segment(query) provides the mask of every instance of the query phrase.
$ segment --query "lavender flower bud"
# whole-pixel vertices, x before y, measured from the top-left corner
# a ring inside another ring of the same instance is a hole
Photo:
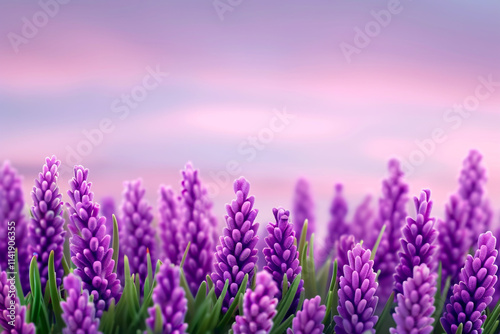
[[[482,334],[482,325],[486,319],[485,310],[491,302],[494,291],[494,286],[497,281],[497,267],[495,263],[498,253],[496,249],[496,240],[490,231],[479,236],[477,249],[474,256],[468,255],[460,274],[460,283],[453,285],[453,293],[441,319],[441,323],[447,334],[454,334],[460,324],[463,324],[463,334],[473,333]]]
[[[271,275],[265,271],[261,271],[256,276],[256,283],[255,290],[247,289],[247,290],[243,298],[243,316],[236,316],[236,320],[232,327],[234,334],[255,334],[259,333],[264,334],[269,333],[273,324],[273,318],[276,314],[276,308],[278,301],[274,296],[278,293],[278,289]]]
[[[315,298],[309,299],[304,300],[304,302],[302,310],[297,312],[297,314],[292,323],[292,329],[287,329],[287,334],[323,334],[324,325],[322,324],[326,311],[326,306],[321,304],[321,296],[316,296]]]
[[[315,226],[314,203],[312,197],[310,186],[309,182],[304,178],[300,178],[297,182],[295,189],[293,200],[293,208],[292,212],[294,219],[294,227],[296,234],[297,240],[300,240],[302,230],[304,223],[307,218],[308,222],[307,239],[308,241],[315,230]]]
[[[63,319],[66,324],[66,328],[63,329],[63,334],[70,334],[74,333],[83,334],[94,334],[101,333],[98,331],[99,325],[99,318],[96,318],[96,313],[94,304],[89,302],[89,294],[87,290],[82,290],[82,283],[80,278],[74,274],[70,274],[64,278],[64,287],[66,291],[66,301],[60,303],[63,311],[62,316]]]
[[[233,301],[246,274],[250,276],[247,284],[252,281],[253,274],[257,259],[257,252],[256,245],[258,241],[257,233],[259,224],[254,222],[259,210],[253,208],[255,198],[249,195],[250,183],[242,177],[234,182],[234,190],[236,195],[236,199],[226,206],[227,215],[225,216],[226,226],[220,239],[220,245],[217,246],[216,259],[214,266],[215,270],[211,276],[215,286],[215,293],[219,297],[225,285],[225,280],[229,280],[229,286],[223,302],[222,311],[225,313]]]
[[[340,277],[340,288],[338,292],[339,302],[337,309],[339,314],[333,318],[336,323],[335,330],[336,334],[342,334],[355,333],[359,334],[367,332],[371,333],[375,333],[374,326],[379,318],[374,315],[378,301],[378,297],[374,295],[377,291],[378,285],[373,267],[373,262],[370,258],[372,252],[363,248],[360,244],[356,244],[354,248],[348,252],[348,263],[343,267],[344,275]]]

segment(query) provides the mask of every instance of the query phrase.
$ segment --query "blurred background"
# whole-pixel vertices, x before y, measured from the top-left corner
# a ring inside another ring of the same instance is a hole
[[[499,27],[500,3],[494,0],[475,2],[394,1],[364,2],[315,0],[278,2],[238,0],[178,1],[74,1],[62,0],[20,1],[0,2],[0,162],[7,159],[23,174],[26,200],[46,156],[55,154],[63,163],[60,185],[65,193],[73,164],[87,166],[97,199],[110,195],[119,203],[124,180],[143,178],[148,198],[155,207],[159,184],[170,184],[180,189],[180,171],[189,160],[199,169],[215,203],[215,211],[222,221],[225,203],[233,199],[232,180],[241,175],[250,180],[259,210],[258,222],[269,222],[273,205],[290,207],[296,178],[306,176],[312,184],[319,232],[324,231],[335,183],[342,181],[351,212],[368,192],[378,199],[390,157],[401,159],[413,197],[423,188],[432,188],[436,215],[441,215],[449,195],[457,190],[457,179],[463,160],[471,149],[481,150],[489,176],[488,195],[497,213],[500,208],[500,31]]]

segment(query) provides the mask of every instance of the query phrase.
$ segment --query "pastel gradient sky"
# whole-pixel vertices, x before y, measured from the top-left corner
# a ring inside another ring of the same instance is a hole
[[[68,152],[77,151],[87,139],[84,132],[98,128],[103,121],[111,128],[77,160],[89,168],[97,198],[110,194],[119,200],[123,180],[143,177],[150,200],[155,204],[159,183],[179,185],[181,168],[190,160],[213,189],[216,212],[222,219],[224,204],[232,199],[232,188],[226,181],[218,184],[215,175],[227,170],[227,163],[237,161],[240,173],[251,181],[261,223],[270,219],[272,206],[289,206],[295,181],[300,175],[310,178],[317,203],[320,231],[324,228],[335,182],[343,182],[352,209],[367,192],[378,198],[388,159],[395,156],[413,162],[408,179],[413,196],[423,188],[432,188],[437,214],[442,214],[447,197],[456,190],[458,171],[470,148],[481,150],[489,174],[488,193],[497,212],[500,206],[500,4],[497,0],[440,2],[403,0],[396,7],[387,2],[322,1],[245,1],[219,16],[211,1],[73,1],[50,8],[52,16],[43,15],[43,4],[56,1],[2,1],[0,5],[0,160],[9,159],[25,177],[26,199],[45,156],[55,154],[64,162],[62,187],[67,190],[67,177],[76,158]],[[147,79],[147,84],[156,86],[127,108],[121,97],[142,91],[145,78],[153,69],[168,73],[157,82]],[[388,24],[374,24],[374,13],[394,9]],[[440,140],[422,154],[417,142],[428,142],[437,130]],[[375,27],[361,45],[355,31]],[[292,116],[288,122],[276,123],[274,118],[285,111]],[[346,58],[340,46],[357,47],[357,51]],[[454,106],[480,101],[460,114]],[[251,149],[251,139],[260,137],[257,148]],[[34,32],[28,28],[34,22],[39,25]]]

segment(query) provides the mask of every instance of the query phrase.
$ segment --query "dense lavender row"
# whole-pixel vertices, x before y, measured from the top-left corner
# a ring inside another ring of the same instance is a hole
[[[493,308],[499,297],[497,272],[500,229],[493,233],[486,231],[492,226],[492,210],[485,191],[486,175],[479,152],[471,151],[460,172],[459,187],[446,206],[444,219],[436,218],[432,211],[431,191],[426,189],[413,199],[415,215],[408,216],[409,189],[398,161],[390,160],[377,211],[370,206],[371,196],[366,196],[350,218],[343,185],[335,185],[327,231],[321,246],[314,246],[315,221],[312,191],[307,179],[300,179],[295,189],[292,211],[280,207],[273,209],[274,220],[263,226],[265,247],[259,247],[258,203],[250,191],[250,183],[242,177],[234,181],[234,199],[226,205],[225,226],[220,228],[212,211],[213,205],[197,170],[189,162],[181,173],[182,178],[179,193],[169,186],[161,186],[158,193],[158,224],[152,206],[147,201],[141,180],[125,182],[122,203],[117,211],[113,198],[103,197],[102,208],[95,200],[89,170],[76,165],[67,196],[60,194],[58,180],[60,163],[55,157],[47,158],[32,190],[31,220],[25,218],[20,176],[7,162],[0,170],[0,230],[7,236],[13,221],[16,228],[16,246],[9,244],[9,239],[2,239],[0,266],[0,324],[6,333],[62,332],[67,333],[225,333],[371,333],[499,333],[500,307]],[[19,273],[11,278],[13,257],[6,254],[9,247],[18,249]],[[258,269],[258,257],[263,258],[265,265]],[[65,220],[64,207],[69,214]]]

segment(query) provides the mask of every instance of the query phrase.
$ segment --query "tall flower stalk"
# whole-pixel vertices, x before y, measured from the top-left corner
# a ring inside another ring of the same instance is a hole
[[[46,162],[39,176],[35,181],[35,185],[31,194],[33,205],[31,209],[32,218],[28,230],[29,239],[32,241],[29,247],[29,252],[38,254],[38,264],[42,286],[42,291],[45,291],[45,287],[48,280],[48,265],[50,252],[54,250],[54,262],[57,286],[60,286],[64,271],[62,264],[63,252],[63,247],[66,233],[64,225],[62,195],[57,184],[60,162],[54,155],[50,158],[46,158]]]
[[[305,178],[301,178],[297,181],[294,193],[292,210],[295,233],[296,233],[297,240],[300,240],[303,227],[304,223],[307,218],[308,221],[307,240],[309,240],[312,234],[315,230],[315,223],[314,204],[311,192],[310,184]]]
[[[7,265],[8,261],[7,252],[7,227],[11,228],[15,226],[15,245],[18,250],[19,274],[23,290],[26,294],[30,289],[29,282],[29,267],[32,255],[28,252],[29,239],[28,241],[28,223],[23,212],[24,206],[25,205],[22,187],[22,178],[14,168],[10,164],[7,160],[0,169],[0,230],[2,237],[0,237],[0,269],[8,271]]]
[[[414,271],[413,267],[425,264],[430,271],[435,272],[437,265],[437,260],[435,255],[437,248],[436,244],[438,233],[434,227],[435,223],[435,218],[431,216],[431,212],[433,203],[430,199],[431,194],[430,190],[425,190],[421,192],[420,197],[414,197],[415,210],[417,214],[416,219],[408,217],[406,224],[403,228],[401,241],[402,251],[398,253],[400,258],[400,262],[396,268],[396,273],[394,277],[396,295],[403,292],[403,282],[412,277]]]
[[[158,206],[160,215],[159,226],[160,237],[163,255],[163,258],[167,259],[172,263],[177,265],[180,263],[183,251],[180,247],[182,237],[179,226],[181,213],[180,200],[171,187],[161,186],[159,192]]]
[[[207,191],[201,182],[198,170],[194,170],[190,162],[182,172],[183,179],[182,182],[182,218],[181,231],[183,238],[180,246],[184,253],[189,242],[191,243],[186,258],[183,269],[188,285],[192,293],[196,294],[198,287],[212,271],[214,248],[213,238],[214,230],[213,215],[209,209],[210,207]]]
[[[302,268],[299,262],[299,254],[297,250],[295,234],[292,223],[289,220],[290,211],[280,208],[273,208],[273,214],[275,218],[275,222],[270,222],[267,226],[268,235],[265,239],[267,246],[263,251],[267,264],[263,269],[271,274],[274,280],[279,288],[276,296],[280,301],[282,297],[282,289],[284,277],[286,273],[289,288],[296,276],[301,272]],[[297,307],[301,293],[303,289],[303,279],[300,284],[290,308],[294,312]]]
[[[99,319],[112,300],[120,298],[121,288],[120,282],[113,270],[115,262],[112,258],[113,254],[113,249],[109,247],[111,236],[106,230],[106,218],[99,215],[99,205],[94,202],[94,194],[91,190],[91,184],[88,180],[88,170],[81,166],[75,166],[73,178],[69,182],[70,189],[67,193],[72,203],[67,203],[70,219],[69,229],[72,234],[70,240],[71,260],[76,266],[74,273],[82,279],[82,286],[92,294]]]
[[[474,256],[468,255],[464,266],[461,271],[459,283],[453,286],[453,292],[449,302],[441,319],[441,323],[447,334],[454,334],[461,323],[463,326],[462,333],[466,334],[471,333],[482,333],[482,326],[487,317],[484,312],[491,302],[494,291],[494,286],[497,281],[497,267],[495,263],[498,253],[496,246],[496,240],[490,231],[479,236],[478,241],[477,249]]]
[[[153,263],[156,263],[155,231],[152,226],[153,217],[152,210],[152,206],[145,200],[145,190],[140,179],[134,181],[125,182],[124,185],[122,208],[122,215],[120,219],[120,245],[121,259],[125,254],[129,259],[131,273],[139,273],[142,286],[148,273],[146,261],[148,249]]]
[[[393,277],[395,269],[399,261],[397,253],[401,248],[400,240],[401,234],[401,229],[407,215],[406,207],[408,199],[407,195],[408,191],[408,185],[403,182],[403,173],[397,160],[390,160],[388,165],[389,171],[389,177],[383,181],[382,191],[383,195],[379,202],[379,213],[375,223],[375,229],[377,233],[373,234],[374,238],[378,235],[384,225],[386,226],[385,232],[382,237],[375,259],[375,270],[381,270],[378,280],[380,286],[380,294],[381,302],[385,303],[391,292],[393,284]],[[369,246],[375,244],[373,239]]]
[[[215,270],[211,276],[215,286],[215,293],[219,297],[225,285],[225,280],[229,280],[229,286],[223,302],[222,311],[225,313],[235,298],[245,276],[249,275],[248,282],[252,281],[254,270],[257,260],[257,252],[256,245],[258,241],[257,233],[259,224],[254,221],[259,211],[253,208],[255,198],[249,195],[250,185],[247,180],[242,177],[235,181],[233,186],[236,197],[231,203],[226,205],[226,226],[223,231],[215,256],[216,260],[214,267]]]

